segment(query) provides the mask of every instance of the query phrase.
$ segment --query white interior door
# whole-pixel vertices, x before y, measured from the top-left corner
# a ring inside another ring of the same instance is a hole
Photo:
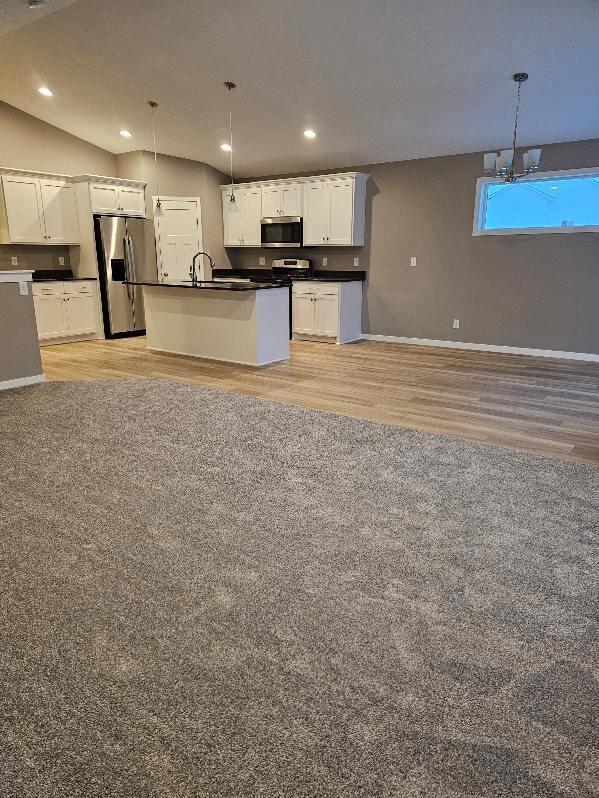
[[[246,246],[259,246],[261,242],[262,195],[260,187],[255,189],[247,189],[243,191],[242,206],[242,244]]]
[[[158,272],[160,281],[189,280],[193,255],[203,248],[202,243],[201,212],[199,198],[165,198],[161,196],[162,216],[155,216],[156,247],[158,262]],[[207,279],[205,264],[200,263],[200,279]]]
[[[35,178],[6,176],[2,178],[10,240],[15,243],[45,243],[43,225],[43,219],[41,211],[39,195],[39,180]]]
[[[353,209],[353,186],[351,182],[332,182],[329,187],[330,207],[330,220],[327,244],[331,245],[351,245],[352,241]]]
[[[321,245],[326,244],[327,237],[329,209],[328,186],[325,184],[315,184],[305,186],[304,203],[305,203],[304,222],[304,245]]]
[[[41,202],[43,211],[46,239],[48,243],[57,244],[72,244],[79,242],[79,233],[78,229],[74,187],[70,184],[62,182],[42,179],[40,183]]]

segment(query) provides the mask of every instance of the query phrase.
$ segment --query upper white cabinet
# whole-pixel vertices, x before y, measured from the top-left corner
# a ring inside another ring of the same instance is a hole
[[[224,241],[225,246],[260,246],[261,242],[262,194],[261,187],[234,188],[235,203],[230,201],[231,191],[230,187],[224,188],[222,192],[223,206]]]
[[[304,186],[304,246],[362,246],[364,242],[365,210],[365,175],[356,175],[347,179],[343,176],[311,182]]]
[[[134,185],[105,182],[96,182],[90,181],[90,196],[92,213],[145,217],[145,188],[143,184]]]
[[[279,216],[302,216],[303,204],[303,198],[302,191],[303,187],[301,183],[283,183],[285,184],[262,186],[262,213],[263,217],[268,218]]]
[[[63,245],[79,243],[79,233],[74,186],[68,179],[14,173],[2,175],[2,197],[0,219],[0,243]]]
[[[366,183],[369,175],[362,173],[349,172],[344,173],[242,184],[235,185],[235,196],[241,199],[234,208],[229,201],[230,188],[223,187],[223,205],[225,246],[259,246],[261,238],[260,217],[271,218],[279,216],[294,216],[303,217],[303,246],[364,246]],[[261,202],[258,203],[257,191],[261,192]],[[252,198],[246,200],[248,193]]]

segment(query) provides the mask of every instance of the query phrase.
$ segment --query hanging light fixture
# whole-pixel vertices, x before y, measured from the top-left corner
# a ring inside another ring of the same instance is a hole
[[[229,200],[232,204],[236,205],[236,200],[234,192],[233,167],[233,143],[232,120],[232,112],[231,91],[236,88],[236,83],[229,81],[225,81],[224,84],[228,91],[229,103],[229,137],[228,148],[223,145],[220,146],[223,150],[229,153],[230,163],[230,191]]]
[[[158,107],[158,103],[152,100],[147,101],[147,105],[150,109],[151,115],[151,121],[153,145],[154,161],[154,179],[156,187],[156,191],[157,199],[154,211],[154,217],[161,217],[163,212],[159,194],[157,155],[156,133],[155,124],[155,112]]]
[[[517,84],[517,91],[514,128],[512,142],[512,148],[502,150],[498,152],[484,153],[484,171],[486,176],[501,179],[508,183],[516,182],[520,178],[525,177],[539,169],[542,149],[538,148],[531,149],[523,154],[523,173],[515,173],[515,158],[517,146],[517,137],[522,84],[528,80],[529,74],[522,72],[513,74],[513,79]]]

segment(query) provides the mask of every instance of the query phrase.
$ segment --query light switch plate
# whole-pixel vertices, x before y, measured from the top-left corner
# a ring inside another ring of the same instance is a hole
[[[410,261],[410,265],[412,268],[416,268],[417,266],[417,258],[414,256],[412,256]]]
[[[60,266],[64,266],[65,264],[65,260],[63,256],[59,256],[58,260]]]
[[[265,257],[260,257],[259,260],[259,265],[261,266],[265,266],[266,262],[266,261]]]
[[[359,257],[355,257],[353,260],[354,268],[359,268],[360,262],[360,261]]]
[[[323,257],[322,260],[322,265],[323,267],[327,266],[328,262],[328,258],[327,257]]]
[[[16,256],[11,256],[11,265],[13,266],[17,266],[18,264],[18,257]]]
[[[19,281],[19,289],[20,295],[24,295],[24,296],[28,295],[29,291],[28,290],[28,285],[27,281]]]
[[[454,319],[453,322],[453,329],[459,329],[460,327],[460,320],[458,319]]]

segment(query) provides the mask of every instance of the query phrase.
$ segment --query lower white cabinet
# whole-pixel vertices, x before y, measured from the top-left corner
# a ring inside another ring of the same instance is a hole
[[[293,337],[297,339],[314,339],[342,343],[361,339],[361,319],[362,281],[338,282],[326,282],[310,281],[294,283],[292,290],[292,325]]]
[[[34,283],[32,289],[39,342],[60,338],[77,337],[97,333],[95,284],[91,281],[80,281]]]

